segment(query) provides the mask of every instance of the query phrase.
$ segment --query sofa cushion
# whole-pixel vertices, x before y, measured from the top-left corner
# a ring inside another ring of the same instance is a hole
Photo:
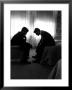
[[[54,67],[48,77],[48,79],[61,79],[61,60],[59,60]]]
[[[20,46],[11,46],[11,61],[14,62],[20,62],[23,55],[23,53],[20,48]]]
[[[60,44],[58,45],[49,47],[45,47],[41,60],[41,64],[42,63],[45,61],[50,65],[55,65],[58,60],[61,59],[61,45]]]

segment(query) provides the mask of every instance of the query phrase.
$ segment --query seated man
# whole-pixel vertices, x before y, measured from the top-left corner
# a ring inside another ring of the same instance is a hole
[[[26,42],[26,35],[28,31],[29,30],[25,27],[23,27],[20,33],[19,31],[16,35],[15,34],[11,40],[11,45],[19,45],[20,46],[25,44]]]
[[[44,47],[49,46],[55,46],[55,42],[52,36],[47,32],[42,30],[41,29],[41,32],[39,28],[35,28],[34,33],[39,36],[40,35],[41,35],[41,39],[37,47],[36,52],[37,52],[37,56],[36,57],[38,62],[40,62],[42,54],[44,50]]]
[[[23,53],[23,55],[21,59],[21,62],[26,62],[29,54],[29,51],[32,46],[31,44],[30,46],[30,44],[26,42],[26,35],[28,31],[29,30],[25,27],[23,27],[20,33],[19,31],[11,40],[11,45],[16,45],[20,46],[21,50]]]

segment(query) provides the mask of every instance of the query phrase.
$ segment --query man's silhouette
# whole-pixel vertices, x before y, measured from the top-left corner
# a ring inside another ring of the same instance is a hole
[[[48,46],[54,46],[55,44],[55,42],[52,36],[47,32],[39,29],[40,28],[35,28],[34,33],[39,36],[40,35],[41,35],[41,39],[38,45],[36,50],[37,54],[36,58],[37,58],[39,62],[40,60],[45,47]]]
[[[23,63],[27,62],[28,54],[29,56],[29,51],[32,46],[28,43],[26,41],[26,35],[29,30],[25,27],[23,27],[21,31],[22,32],[19,32],[15,35],[14,36],[11,40],[11,44],[12,46],[15,45],[20,46],[20,48],[23,52],[23,56],[21,60],[21,62],[25,62]]]
[[[11,40],[11,45],[19,45],[20,46],[25,44],[26,42],[26,36],[25,35],[27,34],[28,30],[26,27],[23,27],[20,33],[19,31],[16,35],[15,34]]]

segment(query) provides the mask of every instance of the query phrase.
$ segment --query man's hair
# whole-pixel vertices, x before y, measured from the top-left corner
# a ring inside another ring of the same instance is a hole
[[[34,33],[37,33],[35,34],[40,35],[40,29],[39,28],[35,28]]]
[[[27,29],[29,28],[23,27],[21,31],[22,32],[26,34],[29,30]]]

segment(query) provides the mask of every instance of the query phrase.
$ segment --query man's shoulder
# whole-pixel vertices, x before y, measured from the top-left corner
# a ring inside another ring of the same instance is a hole
[[[17,32],[17,34],[15,35],[20,36],[21,34],[21,32]]]
[[[42,29],[41,33],[42,35],[51,36],[50,33],[46,32],[48,31],[43,31]]]
[[[22,34],[20,32],[16,33],[13,37],[14,38],[12,39],[17,38]]]

